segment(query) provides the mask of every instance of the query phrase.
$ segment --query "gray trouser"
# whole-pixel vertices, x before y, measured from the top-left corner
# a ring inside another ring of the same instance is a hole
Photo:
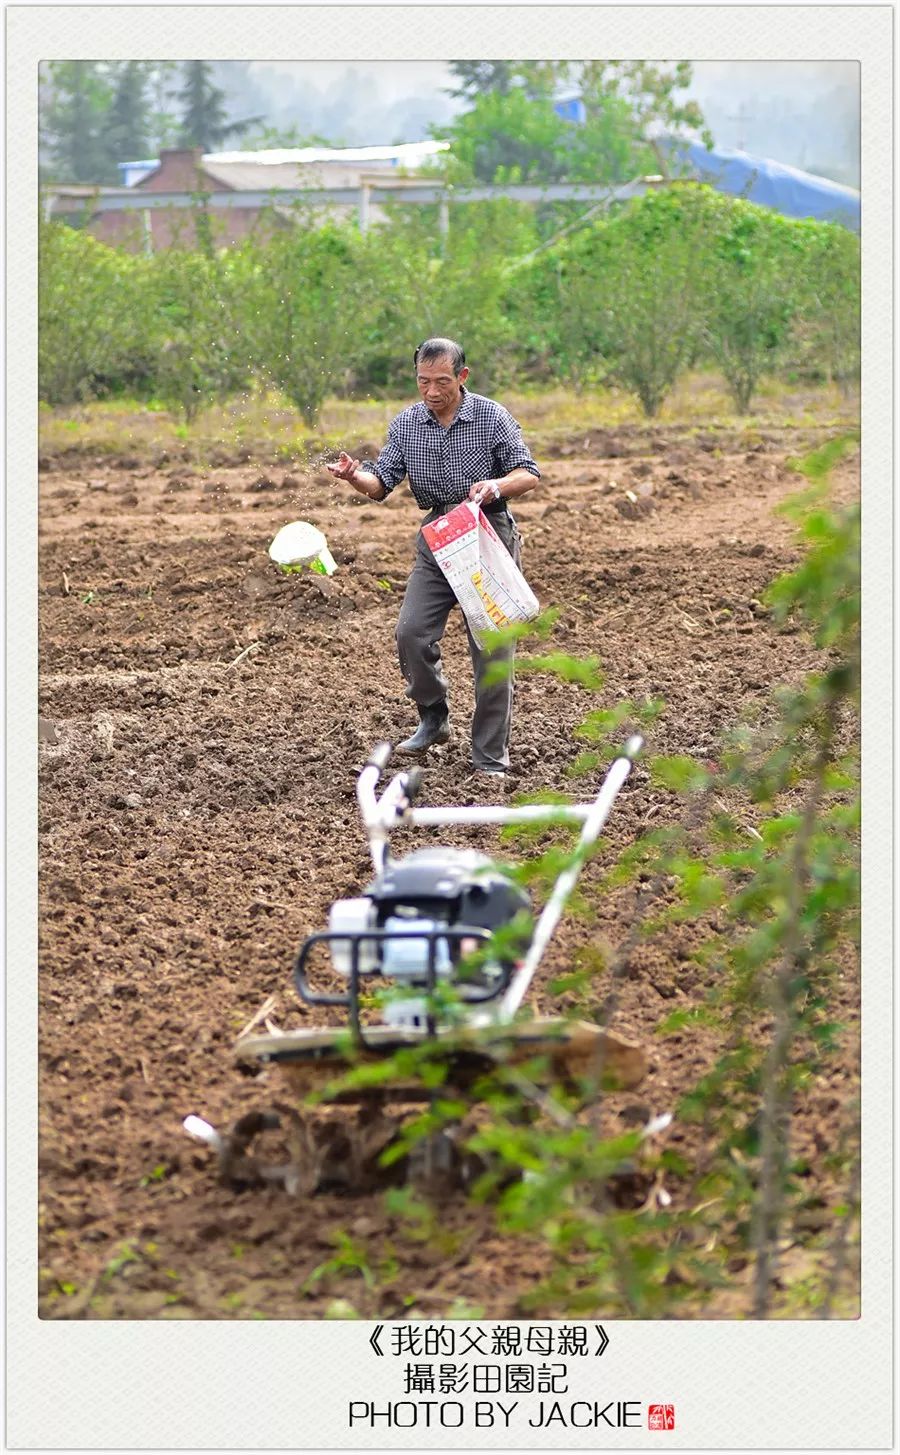
[[[406,694],[422,707],[446,700],[448,688],[442,666],[440,644],[450,611],[458,601],[420,531],[417,537],[415,563],[407,585],[396,631],[397,647],[401,670],[407,682]],[[476,767],[508,767],[513,691],[512,664],[513,646],[489,654],[482,650],[466,625],[475,683],[475,709],[472,724],[472,757]],[[513,517],[506,513],[491,514],[490,523],[518,566],[520,562],[519,532]],[[502,680],[485,686],[484,677],[489,663],[509,662],[509,674]],[[440,513],[435,511],[425,518],[427,524]]]

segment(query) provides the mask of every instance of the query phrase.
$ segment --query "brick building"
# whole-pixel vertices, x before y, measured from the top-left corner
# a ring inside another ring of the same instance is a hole
[[[203,154],[199,148],[161,151],[158,162],[122,164],[123,174],[135,180],[126,187],[60,187],[47,189],[45,212],[54,217],[77,214],[95,238],[134,251],[155,251],[174,246],[197,246],[198,205],[183,206],[184,199],[205,196],[212,200],[200,212],[214,246],[234,245],[260,226],[288,226],[290,200],[278,194],[328,191],[329,197],[310,196],[311,205],[336,218],[358,215],[367,222],[378,220],[379,207],[365,205],[368,187],[389,185],[397,190],[447,144],[430,142],[396,146],[341,149],[313,148]]]

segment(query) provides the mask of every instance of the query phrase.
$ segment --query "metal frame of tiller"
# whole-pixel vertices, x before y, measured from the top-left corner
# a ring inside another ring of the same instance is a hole
[[[309,1004],[346,1008],[355,1050],[368,1060],[437,1038],[454,1055],[452,1083],[465,1086],[488,1065],[548,1053],[550,1073],[573,1084],[584,1078],[596,1085],[609,1072],[621,1087],[637,1086],[646,1071],[646,1058],[641,1048],[594,1024],[541,1019],[513,1023],[591,848],[597,840],[643,742],[638,735],[628,738],[592,802],[566,805],[435,807],[414,805],[422,780],[421,769],[415,767],[395,775],[378,797],[375,788],[391,757],[390,744],[378,745],[357,777],[357,796],[377,879],[391,867],[388,850],[391,833],[403,827],[580,823],[581,833],[569,866],[561,873],[535,926],[528,950],[520,961],[490,967],[496,983],[485,986],[460,981],[465,1016],[462,1028],[437,1025],[433,1000],[438,974],[438,945],[455,946],[466,940],[489,943],[493,933],[484,927],[439,925],[408,930],[338,927],[307,937],[294,962],[294,983],[299,996]],[[368,1100],[373,1107],[388,1095],[388,1087],[327,1092],[330,1078],[349,1062],[334,1027],[241,1037],[236,1046],[237,1061],[245,1068],[279,1066],[298,1097],[324,1087],[327,1101]],[[409,938],[428,943],[427,983],[414,987],[423,1007],[418,1025],[360,1025],[360,985],[362,944]],[[251,1164],[258,1179],[290,1182],[296,1171],[293,1163],[269,1169],[247,1162],[247,1147],[261,1129],[282,1126],[282,1116],[275,1110],[244,1115],[228,1133],[221,1134],[201,1117],[186,1116],[184,1130],[217,1151],[224,1180],[244,1179]],[[349,952],[348,990],[343,994],[313,992],[307,978],[307,961],[315,945],[337,941]],[[428,1098],[431,1094],[405,1075],[393,1090],[401,1103]],[[319,1156],[297,1110],[288,1112],[289,1123],[313,1162]]]
[[[387,869],[390,834],[402,827],[482,826],[495,825],[581,823],[582,830],[570,865],[559,876],[553,891],[536,924],[529,949],[519,965],[507,969],[500,984],[479,995],[467,986],[466,1001],[473,1004],[491,1002],[490,1012],[477,1011],[466,1019],[471,1026],[511,1021],[519,1009],[580,874],[587,853],[601,833],[615,801],[644,742],[640,736],[630,736],[609,769],[594,801],[569,805],[544,805],[441,807],[415,806],[414,801],[421,786],[421,769],[413,768],[395,775],[379,798],[375,788],[391,757],[391,745],[383,742],[374,749],[357,780],[357,797],[377,876]],[[490,941],[490,932],[468,928],[441,927],[428,931],[332,931],[310,937],[301,948],[294,966],[294,983],[301,997],[310,1004],[348,1006],[354,1036],[361,1040],[358,999],[360,941],[408,938],[429,941],[428,987],[429,1001],[436,982],[436,942],[459,943],[464,937]],[[347,995],[315,995],[309,988],[305,974],[306,959],[313,943],[330,940],[350,941],[351,949],[350,987]],[[434,1034],[433,1016],[429,1015],[428,1032]]]
[[[305,1003],[318,1006],[342,1006],[348,1009],[351,1030],[358,1045],[367,1046],[359,1014],[360,951],[363,941],[373,943],[406,939],[428,942],[427,980],[424,989],[427,1000],[426,1025],[429,1035],[434,1035],[437,1029],[432,1007],[437,978],[437,942],[460,943],[464,940],[477,939],[486,943],[491,939],[491,931],[476,928],[441,926],[430,930],[377,930],[353,931],[341,930],[321,932],[309,936],[300,948],[294,964],[293,981],[298,994]],[[347,994],[322,993],[311,990],[306,975],[306,963],[315,945],[329,942],[350,943],[351,964]],[[475,987],[466,987],[466,1003],[494,1000],[505,989],[511,972],[507,971],[503,980],[498,986],[474,993]]]

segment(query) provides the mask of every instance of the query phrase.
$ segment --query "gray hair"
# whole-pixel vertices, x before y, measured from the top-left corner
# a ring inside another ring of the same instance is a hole
[[[414,368],[420,363],[431,363],[445,356],[449,356],[454,374],[458,375],[465,364],[465,354],[463,348],[453,340],[442,337],[433,337],[420,344],[414,353]]]

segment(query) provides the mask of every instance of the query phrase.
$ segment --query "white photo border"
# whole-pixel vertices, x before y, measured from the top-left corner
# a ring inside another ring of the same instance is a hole
[[[325,1449],[442,1448],[595,1448],[601,1441],[629,1448],[779,1448],[887,1448],[891,1446],[892,1023],[892,555],[893,337],[892,324],[892,6],[539,6],[162,6],[7,6],[7,724],[8,1444],[10,1448]],[[483,1430],[462,1440],[450,1430],[348,1433],[345,1405],[375,1380],[366,1324],[315,1322],[54,1322],[37,1317],[36,1025],[37,1021],[37,802],[35,733],[37,694],[37,388],[36,337],[38,64],[51,59],[131,58],[443,60],[462,57],[577,58],[585,55],[701,60],[857,60],[861,69],[862,310],[863,676],[863,1285],[861,1318],[837,1322],[605,1322],[612,1339],[601,1364],[603,1399],[678,1397],[679,1428],[662,1436],[640,1431]]]

